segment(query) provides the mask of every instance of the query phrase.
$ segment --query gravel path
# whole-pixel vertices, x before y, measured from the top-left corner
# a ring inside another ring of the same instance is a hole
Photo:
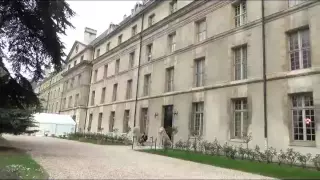
[[[251,174],[233,170],[225,169],[197,163],[139,152],[131,150],[131,147],[117,146],[104,146],[46,137],[20,136],[12,136],[6,135],[3,137],[10,141],[13,146],[27,150],[32,155],[34,159],[44,167],[50,175],[50,179],[165,179],[252,179],[266,179],[266,177]]]

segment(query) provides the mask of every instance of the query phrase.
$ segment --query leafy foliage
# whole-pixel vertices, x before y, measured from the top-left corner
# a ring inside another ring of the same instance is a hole
[[[64,46],[59,37],[59,34],[65,34],[66,27],[72,27],[72,24],[67,20],[75,14],[64,0],[56,1],[21,0],[13,1],[0,1],[0,100],[1,98],[0,106],[2,113],[0,113],[0,125],[1,123],[0,133],[7,133],[20,134],[28,131],[28,127],[34,127],[31,114],[41,109],[38,97],[34,92],[30,82],[23,74],[27,74],[31,76],[31,81],[36,82],[44,77],[44,68],[49,68],[52,63],[57,71],[61,70],[63,53]],[[12,67],[12,75],[6,67],[4,61]]]

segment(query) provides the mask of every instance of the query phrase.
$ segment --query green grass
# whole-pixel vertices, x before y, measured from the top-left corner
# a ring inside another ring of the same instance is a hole
[[[0,146],[0,179],[47,179],[48,175],[42,167],[38,164],[27,154],[21,150],[9,147]],[[0,138],[0,141],[4,141],[4,140]]]
[[[237,159],[235,160],[227,158],[223,156],[214,156],[197,153],[184,151],[180,150],[167,150],[167,152],[160,150],[141,150],[144,152],[166,156],[186,160],[206,164],[215,166],[220,167],[242,171],[260,175],[282,179],[320,179],[320,172],[313,169],[305,169],[301,167],[292,167],[288,165],[283,165],[279,166],[279,165],[273,163],[269,164],[262,162],[261,163],[256,161],[242,160]]]

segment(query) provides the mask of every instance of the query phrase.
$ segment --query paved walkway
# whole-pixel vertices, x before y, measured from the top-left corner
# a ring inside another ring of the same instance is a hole
[[[238,171],[220,168],[202,164],[155,155],[135,151],[131,150],[131,146],[126,147],[122,146],[105,146],[66,140],[47,137],[21,136],[15,136],[3,135],[13,146],[27,150],[32,155],[34,159],[44,167],[50,175],[50,179],[164,179],[251,179],[266,179],[266,177],[251,174]]]

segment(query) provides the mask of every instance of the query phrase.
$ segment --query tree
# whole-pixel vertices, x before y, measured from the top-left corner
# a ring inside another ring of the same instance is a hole
[[[28,74],[31,78],[31,82],[36,82],[44,78],[44,69],[53,66],[56,71],[60,71],[62,67],[62,57],[65,56],[63,49],[65,48],[58,35],[65,34],[67,27],[73,27],[68,19],[75,15],[69,6],[64,0],[54,0],[50,1],[38,0],[13,0],[11,1],[0,1],[0,100],[0,133],[6,133],[19,134],[27,132],[28,127],[34,126],[31,114],[40,109],[40,102],[33,90],[30,81],[22,74]],[[11,65],[13,73],[10,73],[6,67],[4,62]]]

